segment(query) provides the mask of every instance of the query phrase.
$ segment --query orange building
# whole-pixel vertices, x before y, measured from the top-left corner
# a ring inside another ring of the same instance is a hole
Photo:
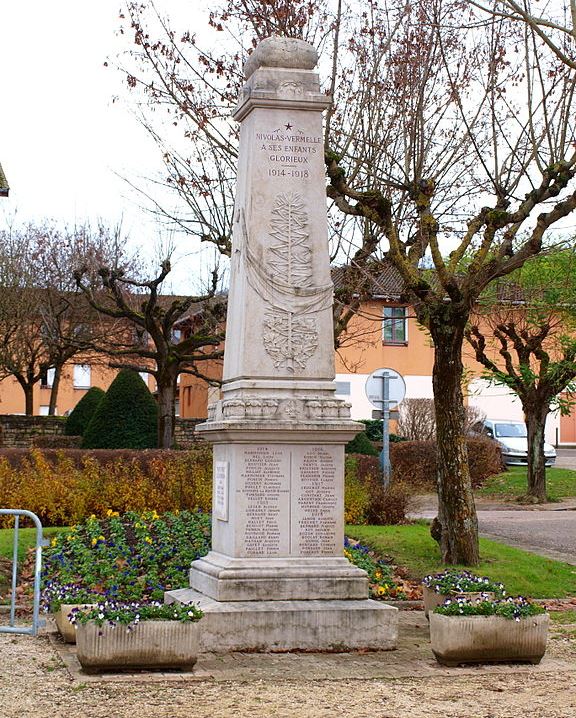
[[[404,282],[393,267],[387,266],[375,281],[371,301],[364,302],[356,316],[350,321],[346,335],[342,338],[335,362],[337,395],[351,404],[352,419],[371,419],[373,408],[364,394],[366,379],[374,370],[385,367],[396,370],[405,380],[407,398],[433,398],[432,373],[434,357],[433,343],[427,331],[419,324],[411,307],[400,301]],[[520,402],[514,393],[503,387],[490,386],[481,377],[484,369],[475,359],[473,349],[464,343],[463,358],[467,381],[464,391],[466,403],[477,408],[486,414],[487,418],[523,421],[523,412]],[[183,375],[181,393],[182,415],[188,417],[205,417],[209,394],[216,399],[219,392],[197,379]],[[576,444],[576,411],[569,417],[550,416],[546,430],[546,439],[549,443]],[[335,284],[338,289],[338,273],[334,274]]]
[[[90,388],[95,386],[107,390],[119,370],[108,367],[101,357],[86,357],[82,360],[65,365],[62,375],[58,393],[56,414],[61,416],[69,413]],[[13,376],[0,381],[0,414],[24,414],[25,402],[23,390]],[[45,376],[34,386],[33,397],[33,415],[47,415],[49,406],[53,374],[53,370],[48,370]],[[142,373],[141,375],[153,393],[155,389],[155,380],[150,374]]]

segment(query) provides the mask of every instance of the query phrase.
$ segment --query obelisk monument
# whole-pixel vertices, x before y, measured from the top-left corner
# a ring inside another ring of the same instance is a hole
[[[202,644],[206,650],[270,650],[350,648],[394,648],[398,621],[395,609],[368,599],[368,576],[343,557],[344,446],[361,428],[350,420],[349,405],[334,397],[333,291],[329,262],[322,115],[331,100],[319,88],[316,49],[302,40],[274,37],[261,41],[245,65],[246,82],[234,116],[241,125],[222,395],[198,430],[214,446],[213,533],[211,553],[191,565],[190,589],[168,593],[167,600],[197,600],[205,613]]]

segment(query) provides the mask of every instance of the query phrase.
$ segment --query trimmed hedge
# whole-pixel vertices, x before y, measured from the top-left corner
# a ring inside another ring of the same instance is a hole
[[[147,451],[15,450],[0,451],[0,505],[26,509],[36,513],[45,526],[64,526],[77,523],[92,515],[104,517],[110,509],[117,512],[153,510],[160,512],[189,509],[209,512],[211,508],[212,451],[209,445],[200,445],[189,451],[152,450]]]
[[[92,387],[76,405],[66,420],[65,430],[65,434],[69,436],[83,436],[86,429],[98,406],[105,395],[105,391],[98,387]]]
[[[125,448],[139,449],[153,448],[157,446],[158,407],[156,402],[145,383],[136,371],[124,369],[119,372],[96,409],[84,433],[82,448],[118,449]]]
[[[393,444],[390,448],[390,452],[393,475],[398,479],[418,488],[435,489],[436,485],[437,459],[436,442],[416,441],[407,441]],[[479,486],[489,477],[505,470],[499,446],[496,442],[488,438],[467,438],[467,443],[472,486],[475,488]]]

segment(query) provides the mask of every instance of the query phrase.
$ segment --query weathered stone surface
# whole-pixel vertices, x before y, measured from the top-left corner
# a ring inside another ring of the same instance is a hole
[[[246,67],[247,81],[234,116],[241,123],[237,192],[235,200],[230,287],[221,399],[209,408],[208,422],[197,427],[199,435],[214,444],[214,467],[212,552],[193,564],[189,579],[193,590],[185,600],[200,596],[210,616],[203,624],[217,650],[328,650],[339,646],[393,648],[396,634],[396,614],[368,600],[367,574],[344,559],[344,446],[362,427],[350,420],[350,406],[335,397],[332,306],[333,294],[329,262],[322,121],[329,99],[320,92],[315,49],[298,40],[270,38],[257,47]],[[170,592],[170,600],[181,594]]]
[[[199,622],[162,621],[149,620],[141,622],[130,631],[120,624],[114,627],[109,625],[97,626],[93,621],[77,627],[77,656],[84,670],[91,672],[101,670],[137,668],[178,668],[190,670],[197,661],[199,650]]]
[[[224,653],[231,651],[278,651],[301,650],[344,651],[362,648],[377,650],[387,650],[395,648],[398,635],[398,610],[394,607],[370,600],[358,600],[340,601],[334,600],[219,602],[190,589],[184,589],[166,593],[166,602],[180,601],[197,603],[205,614],[200,623],[200,652]]]
[[[277,36],[273,36],[262,40],[244,65],[244,72],[246,79],[250,78],[254,71],[262,67],[290,68],[311,70],[315,68],[318,60],[318,54],[315,48],[305,41]]]
[[[540,662],[546,650],[549,621],[548,613],[520,619],[517,621],[499,616],[447,616],[430,612],[430,635],[432,650],[439,663],[450,666],[455,666],[461,663],[478,663],[524,661],[536,664]]]
[[[355,567],[346,558],[302,558],[298,557],[273,559],[257,558],[231,558],[212,551],[205,557],[194,562],[190,574],[190,587],[218,601],[237,601],[313,599],[365,599],[368,594],[368,582],[365,572]]]
[[[56,625],[63,639],[67,643],[76,643],[76,627],[68,620],[68,616],[73,609],[90,608],[94,607],[96,604],[61,604],[59,610],[54,615]]]

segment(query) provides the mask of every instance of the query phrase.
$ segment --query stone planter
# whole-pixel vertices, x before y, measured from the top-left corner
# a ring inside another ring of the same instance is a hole
[[[461,663],[528,662],[537,665],[545,654],[549,621],[548,613],[524,618],[517,621],[499,616],[447,616],[435,613],[430,613],[430,633],[432,650],[438,662],[447,666],[456,666]]]
[[[468,592],[445,594],[438,593],[423,584],[423,599],[425,616],[429,619],[429,614],[438,606],[442,605],[446,599],[466,598],[467,600],[472,601],[478,599],[483,595],[489,600],[494,600],[495,596],[494,592]]]
[[[56,625],[64,641],[71,644],[76,643],[76,631],[75,626],[70,623],[68,616],[73,609],[89,609],[95,607],[96,604],[77,604],[61,604],[60,608],[54,615]]]
[[[77,627],[77,657],[83,668],[88,673],[109,670],[121,671],[126,669],[143,668],[157,669],[178,668],[184,670],[191,670],[197,660],[199,649],[199,629],[198,622],[186,622],[162,620],[143,620],[130,631],[123,625],[111,626],[107,624],[100,627],[93,621]]]

